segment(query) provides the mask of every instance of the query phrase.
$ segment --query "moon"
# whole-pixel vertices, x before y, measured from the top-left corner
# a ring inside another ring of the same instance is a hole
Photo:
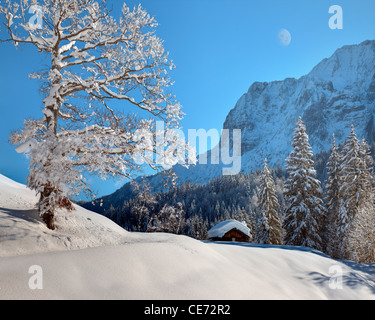
[[[278,34],[278,40],[281,45],[285,46],[289,46],[291,42],[292,38],[290,33],[289,31],[285,29],[281,29]]]

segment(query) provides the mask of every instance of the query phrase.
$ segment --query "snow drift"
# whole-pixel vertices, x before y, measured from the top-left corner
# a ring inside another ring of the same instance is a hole
[[[34,193],[0,174],[0,299],[215,299],[375,299],[375,265],[362,265],[331,259],[317,251],[302,247],[270,246],[250,244],[201,242],[187,237],[161,233],[151,234],[129,233],[106,218],[77,206],[74,212],[59,211],[56,216],[56,231],[50,231],[45,227],[34,208],[37,200]],[[35,265],[40,266],[43,272],[43,289],[29,289],[29,268]]]

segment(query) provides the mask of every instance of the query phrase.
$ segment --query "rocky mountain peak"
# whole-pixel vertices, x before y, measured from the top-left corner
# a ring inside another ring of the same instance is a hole
[[[374,139],[374,130],[373,115],[375,111],[375,41],[366,41],[358,45],[346,46],[339,49],[329,58],[323,60],[308,74],[298,79],[288,78],[282,81],[266,82],[255,82],[239,100],[236,105],[229,113],[224,124],[224,129],[233,129],[237,128],[242,130],[242,138],[243,170],[248,171],[259,168],[264,158],[268,158],[271,166],[283,164],[291,149],[290,143],[296,121],[300,115],[306,125],[307,129],[314,152],[326,151],[330,148],[332,133],[335,133],[338,144],[344,141],[353,123],[357,129],[358,135],[366,139],[371,143]]]

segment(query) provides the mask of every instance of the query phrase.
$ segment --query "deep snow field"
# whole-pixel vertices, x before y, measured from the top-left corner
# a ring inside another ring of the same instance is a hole
[[[0,175],[0,299],[150,299],[161,300],[210,299],[371,299],[375,299],[375,264],[362,265],[345,261],[337,261],[309,248],[232,243],[217,243],[195,240],[188,237],[161,233],[149,234],[127,232],[107,218],[77,206],[74,212],[58,211],[56,215],[56,231],[50,231],[44,226],[35,208],[37,199],[34,193],[22,185]],[[28,280],[35,275],[29,272],[29,267],[39,265],[42,271],[42,289],[30,289]]]

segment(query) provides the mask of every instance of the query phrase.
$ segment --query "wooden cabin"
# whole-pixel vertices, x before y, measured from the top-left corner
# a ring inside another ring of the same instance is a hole
[[[215,241],[226,241],[245,242],[249,242],[250,238],[250,229],[244,224],[234,219],[230,219],[222,222],[216,225],[208,231],[208,240]]]

